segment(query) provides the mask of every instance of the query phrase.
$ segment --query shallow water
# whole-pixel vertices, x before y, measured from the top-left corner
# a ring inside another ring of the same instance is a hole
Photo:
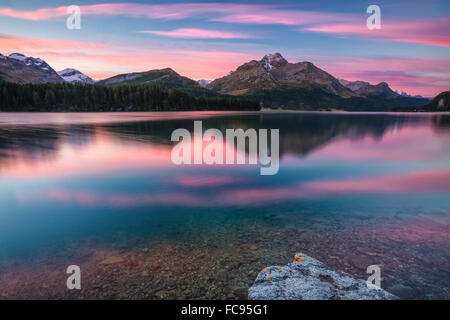
[[[0,114],[0,299],[25,298],[152,299],[243,299],[259,271],[266,266],[291,262],[296,252],[305,252],[332,267],[366,280],[366,267],[377,263],[382,269],[382,287],[404,298],[423,299],[450,299],[450,116],[442,114],[372,114],[276,112],[250,113],[188,112],[182,113]],[[191,165],[175,166],[170,159],[172,131],[177,128],[192,130],[195,119],[203,120],[203,129],[250,128],[280,128],[280,170],[276,176],[261,176],[256,165]],[[82,290],[66,290],[67,265],[80,265],[82,272]]]

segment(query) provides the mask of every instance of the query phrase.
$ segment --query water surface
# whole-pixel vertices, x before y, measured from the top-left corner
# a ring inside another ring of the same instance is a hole
[[[427,299],[450,299],[450,116],[443,114],[414,114],[266,112],[258,113],[218,112],[182,112],[178,113],[82,113],[36,114],[0,113],[0,299],[22,298],[169,299],[228,299],[243,298],[259,271],[266,266],[291,262],[296,252],[303,252],[315,257],[331,267],[367,279],[366,267],[377,263],[382,269],[382,287],[404,298]],[[179,128],[193,129],[193,120],[203,120],[203,129],[249,128],[280,129],[280,170],[276,176],[259,176],[259,166],[239,165],[173,165],[170,159],[172,130]],[[82,269],[82,291],[67,291],[65,268],[73,263]]]

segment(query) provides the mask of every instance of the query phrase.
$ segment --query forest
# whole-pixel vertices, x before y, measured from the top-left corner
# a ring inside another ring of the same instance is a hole
[[[167,89],[158,85],[123,85],[111,87],[100,85],[57,83],[33,84],[22,84],[3,82],[0,85],[0,111],[9,112],[92,112],[115,111],[176,111],[209,110],[255,111],[260,110],[259,104],[242,98],[222,95],[213,97],[195,97],[176,89]]]

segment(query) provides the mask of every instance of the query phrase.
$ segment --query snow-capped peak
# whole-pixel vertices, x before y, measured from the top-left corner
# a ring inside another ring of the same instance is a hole
[[[8,56],[8,57],[17,61],[19,61],[23,63],[28,66],[32,66],[33,65],[39,67],[41,67],[41,69],[46,71],[49,70],[49,66],[42,59],[38,58],[28,57],[20,53],[13,53]]]
[[[69,68],[67,68],[58,72],[57,72],[59,76],[65,80],[66,82],[73,83],[80,82],[78,83],[89,84],[93,84],[95,81],[86,75],[75,69]]]
[[[197,80],[197,82],[198,82],[200,86],[205,87],[212,81],[210,80],[200,79],[202,80]]]
[[[15,59],[16,60],[23,61],[27,59],[27,57],[22,54],[18,53],[13,53],[9,55],[9,58]]]
[[[287,63],[287,62],[284,58],[280,53],[276,53],[272,54],[266,54],[261,61],[261,64],[262,62],[264,68],[268,71],[272,70],[273,67],[279,67]]]

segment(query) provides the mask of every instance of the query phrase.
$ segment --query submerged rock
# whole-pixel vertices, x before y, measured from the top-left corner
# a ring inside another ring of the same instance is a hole
[[[382,289],[369,289],[365,280],[357,279],[350,275],[344,272],[332,270],[317,260],[302,253],[297,253],[293,262],[285,266],[273,266],[263,269],[258,275],[253,285],[249,291],[249,300],[334,300],[338,299],[345,300],[385,300],[398,299],[398,297]]]

